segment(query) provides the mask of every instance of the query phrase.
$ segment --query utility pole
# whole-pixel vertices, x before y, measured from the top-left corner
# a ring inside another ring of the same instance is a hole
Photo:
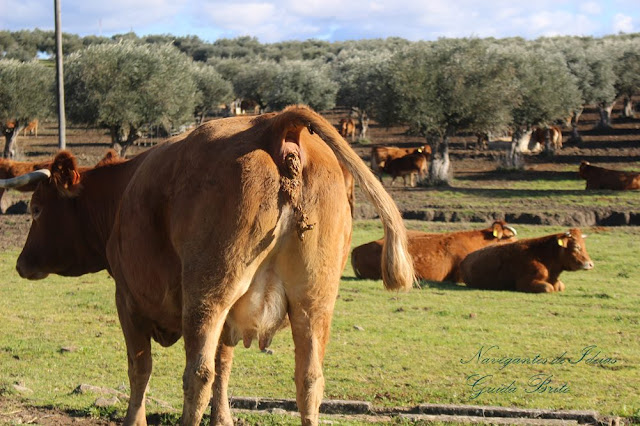
[[[58,118],[59,137],[58,148],[62,150],[66,148],[66,121],[65,112],[64,89],[63,59],[62,52],[62,35],[60,19],[60,0],[54,0],[55,16],[56,57],[56,72],[57,94]]]

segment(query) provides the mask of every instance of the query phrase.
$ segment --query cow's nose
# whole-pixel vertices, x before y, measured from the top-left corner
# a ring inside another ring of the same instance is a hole
[[[592,269],[594,268],[594,264],[593,261],[583,262],[583,269],[588,270]]]

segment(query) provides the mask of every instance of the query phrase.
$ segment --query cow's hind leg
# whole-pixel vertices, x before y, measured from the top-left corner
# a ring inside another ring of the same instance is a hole
[[[123,423],[125,426],[134,425],[138,426],[147,424],[146,420],[145,405],[145,395],[152,368],[152,363],[150,337],[146,321],[138,318],[126,309],[126,302],[122,294],[117,289],[116,294],[116,304],[121,325],[124,335],[127,349],[128,367],[128,373],[130,385],[130,398],[127,413]]]
[[[186,364],[183,376],[184,403],[183,408],[182,425],[188,425],[192,426],[199,425],[205,410],[210,400],[215,373],[215,356],[219,339],[228,310],[227,303],[208,301],[204,295],[191,295],[191,299],[196,303],[185,304],[183,312],[183,329],[186,357]]]
[[[225,343],[227,329],[225,326],[218,345],[215,362],[215,370],[216,374],[213,389],[211,416],[211,425],[216,425],[233,426],[234,422],[230,410],[228,396],[228,385],[230,376],[234,351],[234,347]]]

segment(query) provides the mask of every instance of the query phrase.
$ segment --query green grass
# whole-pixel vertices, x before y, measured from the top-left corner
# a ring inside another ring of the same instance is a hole
[[[562,278],[567,287],[565,293],[544,295],[472,290],[457,284],[424,283],[423,289],[404,293],[385,292],[380,281],[355,280],[350,264],[345,270],[333,322],[331,339],[325,360],[325,398],[366,400],[380,406],[414,405],[421,403],[473,404],[562,409],[593,409],[607,415],[640,416],[638,389],[640,382],[640,305],[638,299],[640,244],[640,227],[586,229],[588,250],[596,266],[593,271],[563,273]],[[95,415],[122,415],[126,404],[120,404],[114,414],[92,407],[97,395],[72,393],[82,383],[128,391],[125,348],[114,305],[114,283],[105,272],[74,278],[52,277],[34,282],[20,279],[14,270],[18,251],[0,253],[0,398],[23,399],[29,404],[41,406],[51,405]],[[295,398],[293,348],[290,331],[283,331],[273,340],[273,355],[240,348],[236,351],[230,389],[230,395]],[[154,371],[148,395],[171,405],[176,412],[151,403],[147,410],[175,420],[182,403],[181,378],[184,365],[183,345],[181,340],[169,350],[153,344]],[[616,360],[615,364],[596,366],[582,362],[576,365],[510,365],[502,369],[497,365],[468,362],[480,348],[496,345],[488,354],[500,357],[542,357],[549,361],[567,351],[566,357],[575,357],[586,347],[596,344],[601,356]],[[474,399],[467,378],[473,374],[490,375],[493,386],[515,382],[515,393],[484,394]],[[527,382],[537,374],[552,375],[553,385],[567,384],[568,393],[526,393]],[[380,227],[376,221],[360,221],[354,228],[353,246],[381,237]],[[440,224],[429,222],[409,222],[407,227],[437,232],[482,227],[477,224]],[[562,227],[516,226],[522,238],[564,231]],[[19,382],[34,392],[20,395],[12,386]],[[262,424],[282,424],[272,419]],[[251,414],[246,414],[249,423],[255,423]]]

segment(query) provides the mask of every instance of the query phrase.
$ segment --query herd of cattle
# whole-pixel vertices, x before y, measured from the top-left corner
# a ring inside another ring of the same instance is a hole
[[[213,392],[211,424],[233,424],[227,394],[234,348],[241,340],[246,348],[255,340],[261,349],[267,348],[277,330],[290,325],[294,341],[296,398],[303,424],[317,424],[324,383],[322,364],[340,279],[351,248],[354,180],[375,206],[384,228],[384,238],[355,248],[350,256],[357,277],[382,280],[387,289],[411,289],[416,277],[423,280],[465,282],[469,287],[537,292],[563,291],[560,272],[593,268],[580,229],[537,238],[517,240],[514,228],[499,220],[486,229],[442,234],[406,232],[400,213],[380,181],[383,172],[395,177],[426,173],[430,149],[373,148],[369,169],[332,124],[306,107],[292,106],[281,112],[214,120],[125,161],[110,151],[95,167],[78,168],[74,155],[63,150],[51,160],[38,163],[0,161],[0,187],[33,191],[30,207],[33,222],[15,269],[25,279],[43,279],[49,274],[77,276],[106,269],[115,280],[117,310],[126,341],[131,392],[125,425],[146,425],[145,394],[151,372],[151,338],[166,347],[183,337],[187,360],[183,378],[184,400],[182,424],[198,425]],[[582,163],[580,173],[590,190],[618,180],[637,185],[640,178],[625,174],[616,179],[616,172]],[[350,135],[348,126],[339,127],[344,136]]]

